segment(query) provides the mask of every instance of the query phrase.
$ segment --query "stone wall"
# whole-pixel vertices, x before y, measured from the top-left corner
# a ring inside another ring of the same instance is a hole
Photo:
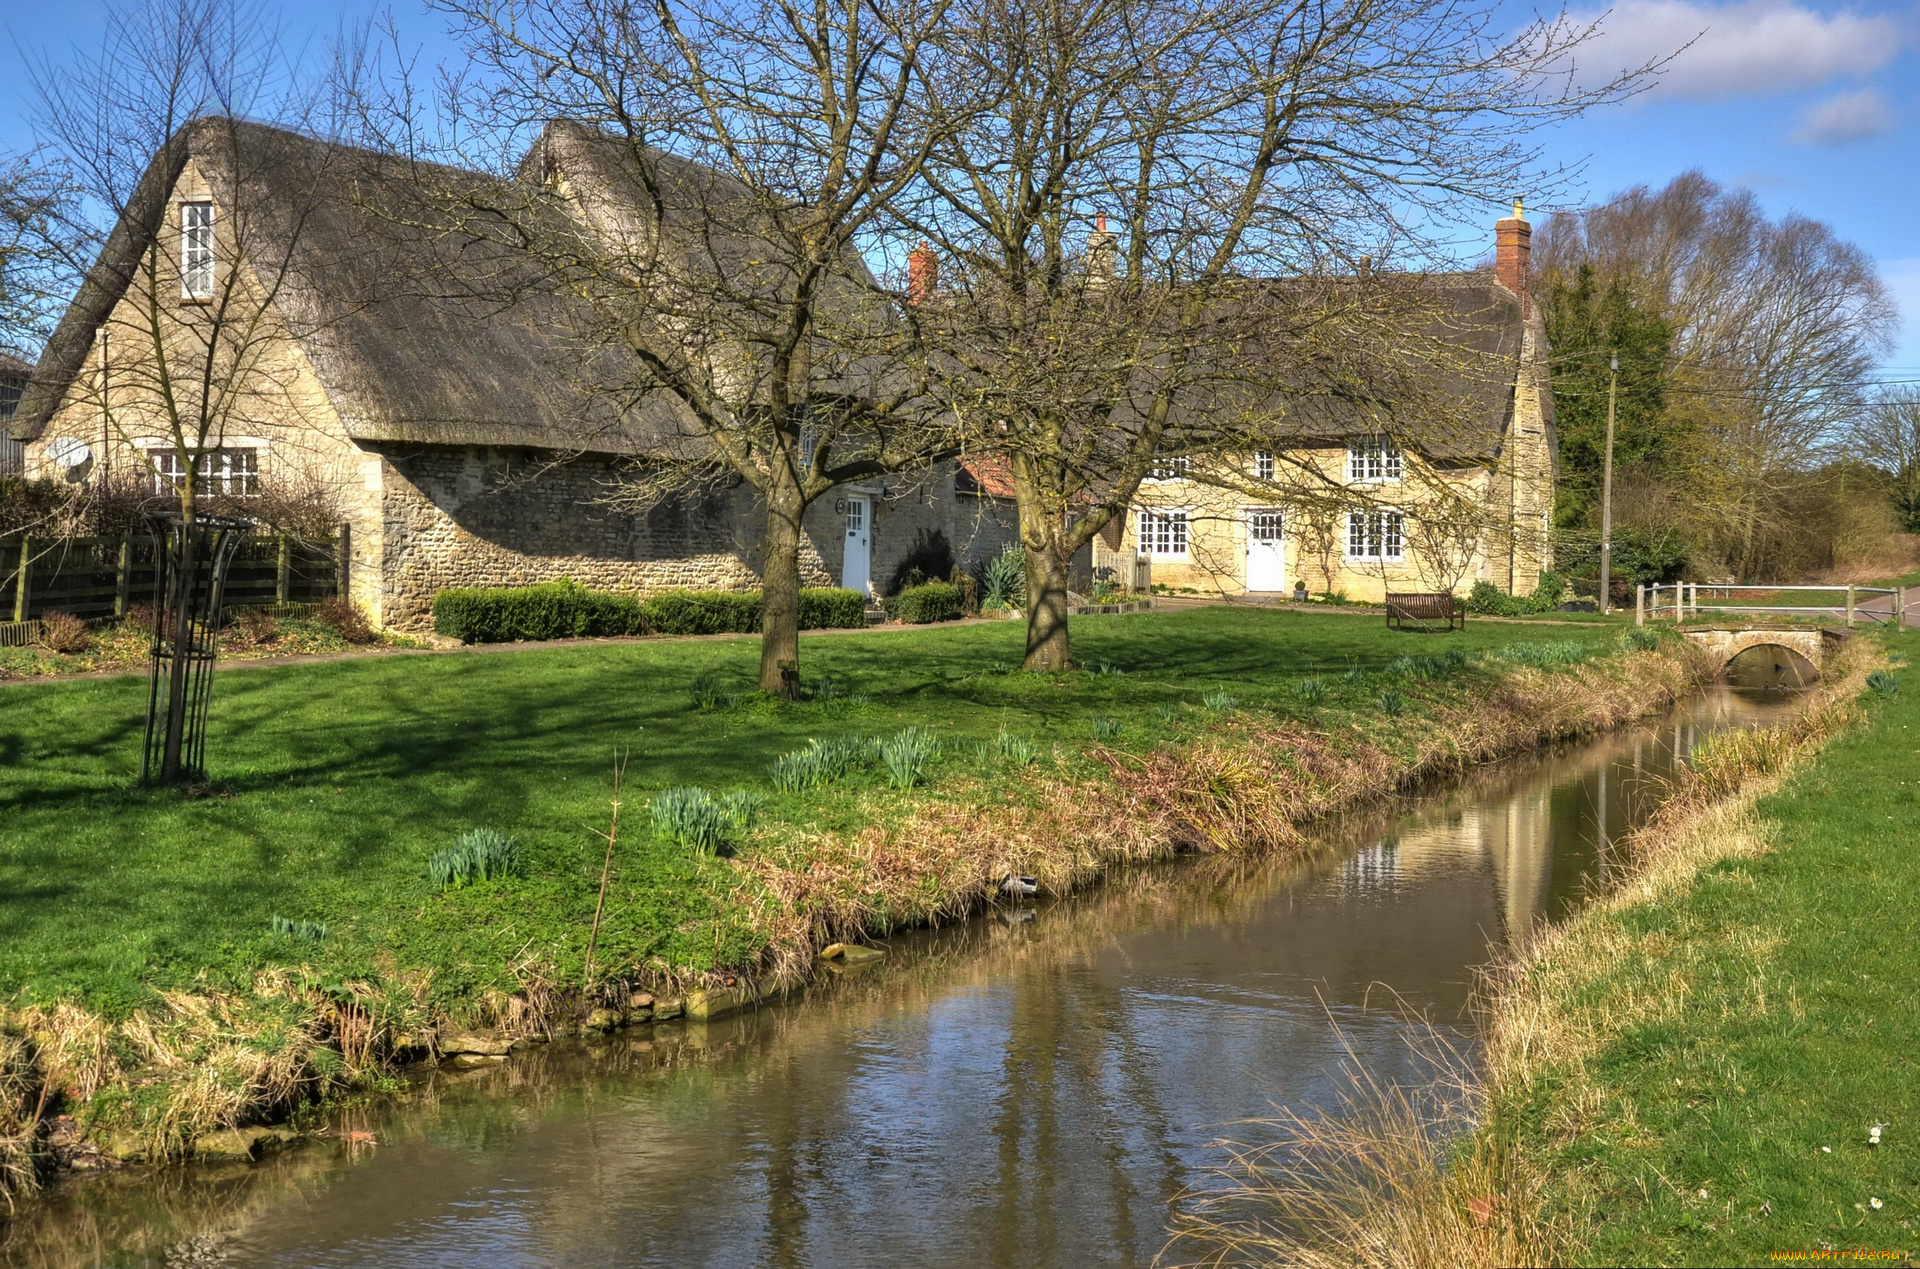
[[[382,615],[386,626],[417,629],[428,624],[434,594],[446,587],[525,585],[567,577],[598,589],[645,593],[674,588],[751,589],[759,583],[756,543],[761,516],[747,487],[671,500],[637,515],[599,504],[622,475],[618,460],[585,457],[560,462],[541,452],[472,447],[390,449],[383,454]],[[833,577],[810,542],[801,560],[805,584],[828,585]]]
[[[560,462],[543,452],[473,447],[391,447],[383,450],[378,610],[384,625],[404,629],[426,628],[434,595],[446,587],[525,585],[567,577],[593,588],[642,593],[681,588],[752,589],[760,583],[758,546],[764,514],[747,485],[667,502],[638,515],[599,504],[623,476],[621,461],[587,456]],[[943,530],[963,564],[995,554],[1016,534],[1012,507],[997,500],[954,495],[951,468],[943,465],[921,478],[892,478],[856,489],[872,497],[872,575],[876,588],[883,588],[922,530]],[[802,563],[803,585],[838,585],[844,544],[844,512],[831,492],[808,508]]]

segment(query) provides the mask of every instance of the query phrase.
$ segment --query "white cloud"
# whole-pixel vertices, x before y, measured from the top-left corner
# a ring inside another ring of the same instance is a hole
[[[1880,136],[1892,129],[1895,121],[1893,111],[1877,89],[1868,88],[1838,95],[1808,107],[1791,139],[1799,144],[1813,146],[1839,146]]]
[[[1672,56],[1652,93],[1704,100],[1763,97],[1815,87],[1843,77],[1859,78],[1882,67],[1901,51],[1907,32],[1894,18],[1843,11],[1827,15],[1780,0],[1751,0],[1716,6],[1677,0],[1625,0],[1598,17],[1602,33],[1575,55],[1582,81],[1590,82]]]

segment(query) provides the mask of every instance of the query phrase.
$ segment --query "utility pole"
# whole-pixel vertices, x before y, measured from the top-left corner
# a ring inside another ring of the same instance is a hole
[[[1603,484],[1602,535],[1600,567],[1599,607],[1602,614],[1610,612],[1611,548],[1611,495],[1617,385],[1619,363],[1617,352],[1610,354],[1610,371]]]

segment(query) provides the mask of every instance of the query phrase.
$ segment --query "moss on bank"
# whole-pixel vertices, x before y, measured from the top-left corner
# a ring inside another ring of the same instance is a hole
[[[378,703],[400,722],[372,741],[355,734],[357,697],[336,691],[292,771],[253,752],[242,776],[200,801],[80,785],[71,757],[52,757],[54,780],[21,794],[29,857],[59,862],[76,815],[88,814],[87,834],[155,842],[145,874],[70,877],[76,891],[110,889],[128,904],[92,945],[15,947],[0,963],[23,995],[6,1016],[6,1123],[15,1160],[47,1160],[49,1126],[123,1155],[172,1156],[211,1129],[278,1117],[327,1094],[380,1083],[393,1062],[428,1052],[451,1024],[493,1026],[508,1036],[573,1025],[590,1007],[621,1006],[636,987],[671,993],[736,977],[743,986],[805,978],[821,944],[959,916],[983,903],[1007,873],[1031,874],[1062,893],[1114,866],[1190,850],[1287,849],[1308,820],[1494,756],[1616,725],[1664,707],[1696,683],[1698,668],[1683,649],[1585,656],[1612,643],[1604,630],[1579,643],[1519,644],[1498,630],[1446,643],[1381,639],[1335,617],[1198,613],[1114,620],[1081,643],[1095,672],[1051,678],[1010,674],[992,663],[1019,632],[988,629],[834,639],[848,682],[804,705],[689,703],[686,678],[751,652],[742,643],[578,650],[412,662],[413,699]],[[640,794],[689,779],[668,752],[677,743],[704,784],[767,787],[766,762],[827,727],[871,734],[906,723],[935,729],[945,754],[920,788],[892,789],[878,771],[844,786],[770,796],[760,824],[729,860],[693,855],[626,824],[590,990],[581,963],[601,857],[579,812],[601,801],[608,735],[593,724],[631,705],[636,661],[671,653],[682,693],[643,697],[640,744]],[[502,784],[529,791],[531,819],[552,821],[557,807],[532,795],[575,780],[568,823],[508,822],[530,845],[530,874],[511,883],[435,892],[413,855],[459,826]],[[158,882],[213,896],[207,864],[227,834],[266,872],[222,881],[255,905],[327,922],[328,941],[301,947],[278,935],[217,939],[223,908],[181,911],[178,894],[140,894]],[[265,710],[316,706],[288,700],[283,670],[226,715],[269,731]],[[313,761],[315,752],[377,757],[376,780],[357,786]],[[287,833],[311,833],[360,820],[379,843],[356,838],[331,855]],[[530,670],[568,685],[574,715],[515,680]],[[309,694],[393,667],[309,669]],[[145,995],[128,989],[125,960],[159,936],[172,953],[138,967]],[[479,728],[491,761],[451,767],[442,754],[474,752],[461,727]],[[538,772],[513,768],[546,745],[565,759]],[[74,701],[112,702],[104,685],[73,685]],[[626,675],[601,686],[579,682],[611,665]],[[1002,730],[1031,740],[1034,752],[995,743]],[[160,924],[199,919],[217,936]]]

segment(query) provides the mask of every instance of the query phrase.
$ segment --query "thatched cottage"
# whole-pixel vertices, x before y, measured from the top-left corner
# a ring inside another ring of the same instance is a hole
[[[1457,591],[1484,579],[1513,594],[1530,593],[1553,562],[1549,526],[1558,456],[1544,322],[1529,287],[1530,227],[1516,206],[1514,217],[1497,222],[1494,271],[1430,278],[1433,317],[1426,335],[1438,348],[1432,391],[1442,422],[1406,429],[1357,408],[1316,415],[1276,430],[1276,448],[1241,455],[1232,472],[1202,472],[1200,459],[1166,461],[1142,487],[1129,521],[1099,545],[1094,564],[1120,572],[1146,556],[1156,583],[1231,594],[1292,593],[1296,587],[1377,602],[1386,591]],[[1288,481],[1293,483],[1314,486],[1316,496],[1295,501],[1261,494],[1264,481]]]
[[[595,388],[620,379],[582,298],[525,282],[525,264],[497,238],[417,209],[423,175],[441,206],[495,204],[514,181],[417,164],[260,125],[212,119],[186,128],[155,160],[37,365],[12,427],[30,473],[134,472],[163,497],[180,474],[164,415],[152,406],[164,390],[209,436],[200,486],[234,498],[319,492],[337,508],[348,538],[350,594],[385,626],[420,628],[440,588],[573,578],[595,587],[647,592],[674,587],[753,588],[761,511],[749,487],[719,482],[641,507],[610,497],[665,454],[683,451],[693,426],[664,392],[629,400]],[[1555,454],[1543,327],[1527,293],[1527,225],[1518,216],[1500,223],[1495,275],[1448,279],[1444,339],[1477,368],[1452,388],[1450,426],[1403,450],[1360,414],[1275,437],[1289,457],[1354,490],[1352,507],[1289,507],[1282,498],[1249,498],[1174,462],[1143,487],[1133,514],[1094,547],[1091,564],[1133,581],[1147,558],[1155,582],[1230,592],[1341,591],[1360,599],[1387,589],[1449,589],[1482,578],[1525,592],[1551,560],[1546,536]],[[802,563],[806,582],[876,589],[929,533],[943,533],[962,564],[997,554],[1016,532],[1011,489],[989,461],[846,485],[811,506]],[[517,179],[566,188],[572,204],[603,216],[628,196],[577,125],[555,125]],[[179,364],[219,367],[199,385],[161,381],[155,349],[173,347]],[[1241,460],[1256,483],[1275,455],[1251,453]],[[688,163],[687,180],[712,179]]]
[[[190,126],[156,160],[41,358],[14,427],[30,472],[139,471],[159,496],[171,490],[177,458],[159,411],[155,347],[184,347],[181,364],[202,364],[210,347],[232,387],[210,386],[186,411],[204,422],[211,450],[199,468],[200,487],[234,498],[319,490],[338,508],[350,541],[350,595],[387,627],[420,628],[440,588],[573,578],[590,586],[644,592],[677,587],[754,588],[761,513],[748,487],[720,482],[639,508],[610,500],[654,456],[683,445],[691,427],[664,392],[616,405],[594,386],[613,380],[579,299],[522,284],[521,265],[494,239],[416,209],[422,166],[261,125],[215,120]],[[802,580],[867,590],[883,584],[925,534],[941,532],[962,564],[998,553],[1015,531],[1012,504],[941,463],[921,474],[846,485],[809,509]],[[618,198],[619,187],[568,134],[541,140],[542,181],[563,182],[590,202]],[[470,188],[476,209],[502,199],[498,179],[436,167],[426,171],[442,207]]]

